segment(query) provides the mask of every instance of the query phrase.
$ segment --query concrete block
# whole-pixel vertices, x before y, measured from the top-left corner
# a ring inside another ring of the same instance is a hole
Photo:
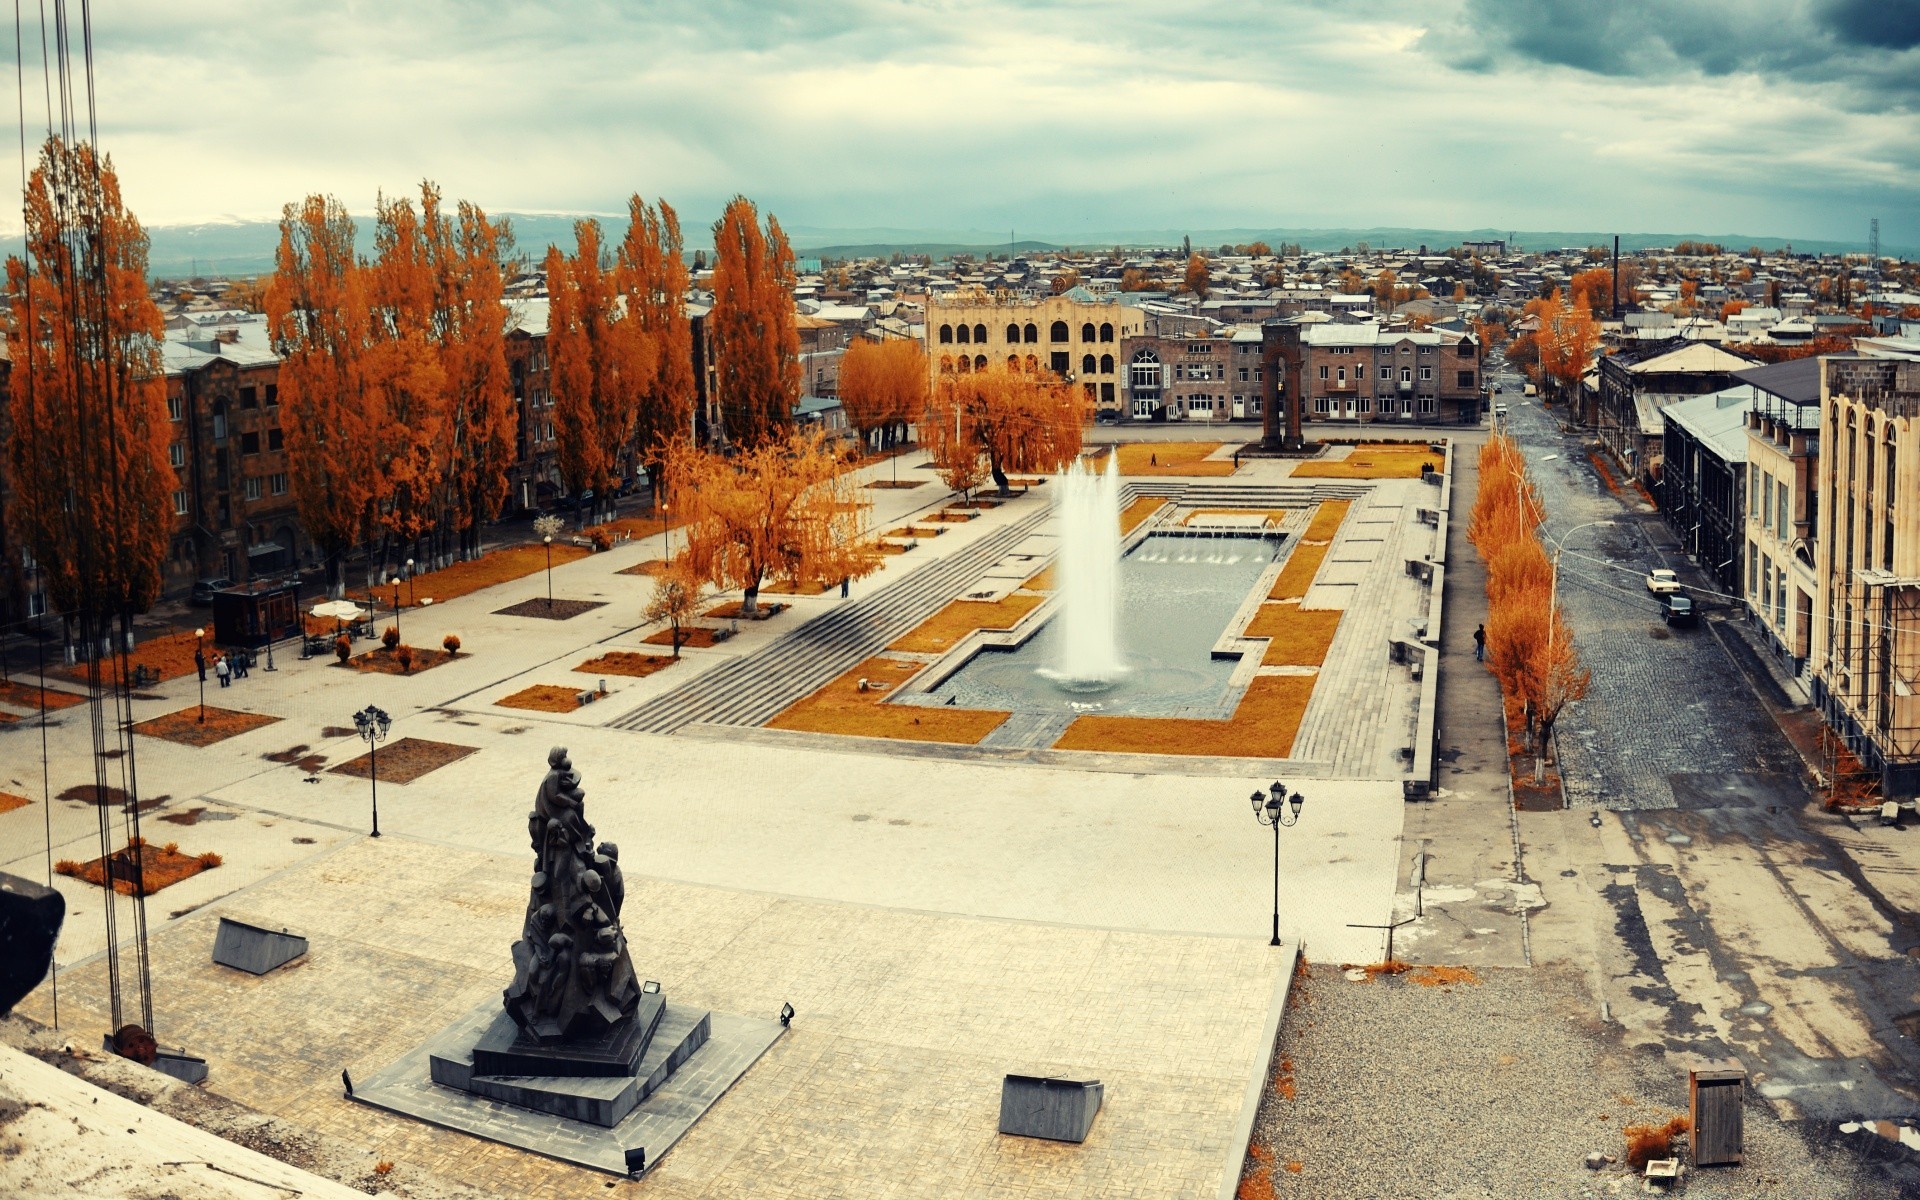
[[[261,976],[307,953],[310,944],[305,937],[275,923],[223,914],[220,919],[212,956],[214,962]]]
[[[1003,1080],[999,1133],[1083,1143],[1103,1102],[1104,1088],[1100,1081],[1080,1081],[1009,1074]]]

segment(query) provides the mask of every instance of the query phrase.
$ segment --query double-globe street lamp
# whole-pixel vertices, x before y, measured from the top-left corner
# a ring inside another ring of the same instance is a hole
[[[378,821],[377,796],[377,744],[386,739],[390,731],[391,718],[385,711],[373,705],[368,705],[365,709],[355,713],[353,719],[360,736],[369,744],[369,770],[372,793],[372,822],[371,837],[381,837]]]
[[[1278,898],[1279,830],[1283,826],[1290,827],[1298,823],[1304,801],[1304,795],[1297,790],[1290,793],[1282,783],[1275,781],[1267,791],[1255,790],[1251,796],[1251,806],[1257,821],[1274,829],[1273,874],[1273,920],[1270,946],[1280,947]]]

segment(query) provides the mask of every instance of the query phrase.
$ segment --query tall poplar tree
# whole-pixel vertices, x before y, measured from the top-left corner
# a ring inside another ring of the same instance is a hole
[[[777,219],[769,216],[763,234],[755,205],[743,196],[734,197],[715,226],[714,307],[710,318],[724,434],[728,440],[750,447],[784,436],[793,421],[792,411],[802,384],[792,295],[796,275],[793,255]]]
[[[575,496],[594,490],[597,508],[608,495],[631,448],[635,429],[635,373],[624,369],[628,356],[620,342],[631,336],[632,328],[618,329],[614,284],[602,261],[602,233],[597,221],[583,220],[575,223],[576,249],[570,256],[551,246],[545,261],[550,305],[548,339],[560,469],[565,484]]]
[[[15,540],[32,554],[48,583],[49,598],[93,649],[117,616],[127,637],[132,614],[149,609],[161,589],[161,568],[175,523],[171,495],[177,484],[166,449],[171,436],[161,358],[163,321],[146,288],[148,238],[135,216],[125,208],[111,160],[99,160],[90,144],[68,145],[56,136],[44,144],[25,195],[25,254],[6,261],[10,318],[5,335],[11,361],[9,454],[14,486],[9,518]]]
[[[445,412],[447,427],[442,509],[462,557],[478,556],[481,527],[498,516],[508,491],[507,472],[513,457],[513,402],[505,349],[506,314],[502,260],[512,252],[512,231],[507,221],[491,221],[480,208],[462,200],[452,222],[441,212],[439,190],[430,183],[422,183],[423,225],[435,275],[436,317],[447,397]]]
[[[382,482],[378,514],[382,532],[398,547],[419,538],[433,523],[443,468],[447,383],[438,345],[436,280],[430,248],[423,236],[420,218],[409,200],[377,200],[375,240],[377,258],[367,271],[367,402],[381,417],[372,446],[375,468]]]
[[[623,321],[633,322],[638,339],[646,344],[641,353],[651,358],[652,372],[642,383],[636,407],[636,445],[641,458],[649,467],[656,495],[666,448],[679,441],[691,441],[695,381],[693,372],[691,323],[685,307],[689,278],[677,213],[663,200],[650,207],[636,194],[629,201],[630,224],[618,254],[617,282],[625,303]]]

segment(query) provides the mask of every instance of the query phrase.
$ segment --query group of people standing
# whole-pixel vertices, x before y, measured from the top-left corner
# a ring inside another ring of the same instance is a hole
[[[237,652],[231,657],[217,650],[210,666],[221,688],[228,687],[232,679],[247,677],[250,667],[250,656],[244,651]],[[200,681],[204,683],[208,677],[209,663],[203,647],[196,646],[194,658]]]

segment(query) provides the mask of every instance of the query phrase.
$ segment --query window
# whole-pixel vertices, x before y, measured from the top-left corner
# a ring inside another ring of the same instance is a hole
[[[1086,354],[1082,356],[1081,365],[1081,370],[1083,374],[1090,375],[1096,372],[1097,365],[1097,361],[1094,355],[1090,354]]]
[[[949,324],[943,324],[939,330],[939,342],[943,344],[951,344],[954,340],[954,336],[953,327]]]
[[[985,371],[987,368],[987,358],[983,355],[979,355],[975,357],[974,364],[976,371]]]
[[[1017,323],[1009,323],[1006,329],[1006,340],[1010,343],[1018,343],[1020,339],[1020,330]]]
[[[183,399],[180,395],[168,396],[167,402],[170,420],[175,422],[183,420]]]
[[[225,411],[215,411],[212,418],[213,428],[213,437],[216,442],[227,440],[227,424]]]
[[[1115,384],[1111,382],[1102,382],[1099,386],[1101,403],[1106,406],[1112,406],[1115,402]]]
[[[1050,369],[1063,377],[1071,371],[1070,353],[1065,351],[1057,351],[1050,354]]]
[[[1038,332],[1037,328],[1033,323],[1029,322],[1024,325],[1023,330],[1023,342],[1035,345],[1038,341]]]
[[[1069,341],[1069,327],[1065,321],[1055,321],[1050,324],[1049,341],[1056,343],[1063,343]]]
[[[1091,323],[1084,323],[1081,328],[1081,340],[1084,342],[1091,342],[1095,340],[1096,336],[1095,326]]]
[[[1758,503],[1760,508],[1763,528],[1770,531],[1774,528],[1773,524],[1774,508],[1768,501],[1772,488],[1771,477],[1763,474],[1760,478],[1758,496]]]
[[[244,482],[244,491],[245,499],[251,501],[260,500],[262,493],[261,481],[256,477],[248,477]]]
[[[1024,371],[1030,374],[1037,373],[1040,368],[1039,360],[1036,355],[1032,353],[1027,353],[1024,358]]]
[[[1007,370],[1011,373],[1017,373],[1020,369],[1020,362],[1018,354],[1008,354],[1006,362]]]
[[[1457,371],[1457,386],[1463,388],[1472,388],[1475,384],[1475,372],[1470,370]]]
[[[1243,366],[1238,369],[1238,378],[1240,382],[1247,382],[1249,379],[1249,368]]]
[[[1110,354],[1104,354],[1100,356],[1098,368],[1100,373],[1105,374],[1112,374],[1114,370],[1114,357]]]
[[[1110,343],[1114,341],[1114,329],[1111,323],[1102,323],[1099,328],[1099,341],[1106,343]]]
[[[1314,405],[1316,414],[1325,415],[1330,414],[1332,402],[1331,398],[1324,396],[1315,397]]]
[[[175,468],[181,468],[186,465],[185,444],[176,442],[169,445],[169,457],[170,465]]]
[[[184,490],[174,490],[173,495],[173,502],[175,515],[185,515],[188,511],[188,493]]]
[[[1330,370],[1326,364],[1321,364],[1318,368],[1318,378],[1325,381],[1329,378]]]
[[[1419,400],[1419,409],[1420,413],[1430,415],[1435,411],[1435,399],[1431,396],[1422,396]]]
[[[1161,383],[1161,367],[1156,354],[1152,350],[1143,348],[1135,352],[1130,365],[1130,387],[1135,389],[1148,388],[1158,388]]]
[[[1412,383],[1412,369],[1409,367],[1402,367],[1400,373],[1400,379],[1402,383]]]
[[[974,341],[979,344],[983,344],[987,342],[987,334],[985,324],[976,324],[974,327]]]
[[[272,474],[269,478],[269,490],[272,495],[277,496],[285,495],[288,490],[288,475],[284,472]]]
[[[284,445],[284,432],[279,427],[268,430],[268,450],[273,451],[282,450]]]
[[[1433,380],[1433,368],[1430,366],[1421,366],[1419,369],[1419,379],[1424,382]]]
[[[1784,481],[1776,481],[1777,495],[1777,527],[1783,538],[1787,536],[1789,525],[1788,515],[1790,510],[1788,491]]]
[[[265,402],[268,407],[276,407],[278,404],[277,385],[271,384],[265,385]]]
[[[1353,369],[1354,373],[1354,378],[1356,381],[1365,379],[1366,364],[1355,364]]]
[[[258,395],[257,388],[253,386],[247,386],[239,389],[239,401],[242,408],[258,408]]]
[[[1368,414],[1371,410],[1371,398],[1364,396],[1359,396],[1355,402],[1355,411],[1360,414]]]
[[[962,355],[957,358],[957,373],[964,374],[970,373],[972,364],[969,356]]]
[[[1337,382],[1343,385],[1347,382],[1347,368],[1343,365],[1338,367],[1336,376]]]
[[[969,326],[963,324],[957,327],[957,342],[961,344],[969,344],[971,341],[971,330]]]
[[[260,440],[258,432],[250,431],[241,434],[241,454],[254,454],[260,451]]]
[[[955,369],[954,359],[952,355],[942,355],[940,360],[939,369],[941,374],[950,374],[954,373]]]

